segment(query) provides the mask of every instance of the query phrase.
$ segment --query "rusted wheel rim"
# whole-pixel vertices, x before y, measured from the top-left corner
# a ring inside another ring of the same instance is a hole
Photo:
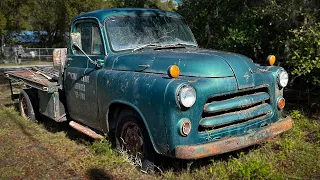
[[[21,112],[22,116],[27,117],[29,117],[28,110],[27,102],[24,96],[23,98],[22,96],[21,101]]]
[[[143,137],[142,132],[140,128],[136,123],[130,121],[128,122],[127,122],[123,125],[121,133],[121,140],[122,147],[124,147],[130,155],[138,156],[141,158],[143,158]]]

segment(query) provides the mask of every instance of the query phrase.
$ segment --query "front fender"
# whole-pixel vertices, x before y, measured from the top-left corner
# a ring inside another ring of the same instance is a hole
[[[136,110],[140,115],[145,124],[147,130],[156,152],[160,154],[166,154],[168,151],[166,125],[164,119],[165,119],[164,96],[167,87],[172,80],[165,75],[159,74],[152,74],[136,72],[106,70],[99,74],[97,86],[99,113],[100,121],[104,132],[108,132],[107,121],[107,115],[110,105],[115,102],[124,104],[129,106]]]

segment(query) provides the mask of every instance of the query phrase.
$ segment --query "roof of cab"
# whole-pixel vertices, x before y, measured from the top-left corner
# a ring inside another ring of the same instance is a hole
[[[109,9],[106,9],[93,11],[84,13],[77,16],[73,19],[73,21],[84,18],[92,17],[96,18],[101,22],[103,22],[105,19],[120,16],[125,16],[144,15],[166,15],[180,18],[182,17],[178,14],[173,12],[165,11],[157,9],[136,8],[135,8],[113,8]]]

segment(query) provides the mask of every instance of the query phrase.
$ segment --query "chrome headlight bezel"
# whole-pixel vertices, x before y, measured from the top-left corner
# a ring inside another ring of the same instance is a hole
[[[191,86],[187,85],[182,85],[178,90],[176,95],[177,101],[181,107],[185,108],[189,108],[193,106],[196,101],[196,93],[195,89]]]
[[[288,84],[289,78],[289,74],[284,70],[282,70],[278,73],[277,78],[278,84],[280,88],[283,88],[287,86]]]

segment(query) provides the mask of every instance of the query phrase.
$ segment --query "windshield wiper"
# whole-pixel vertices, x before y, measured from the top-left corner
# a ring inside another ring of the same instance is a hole
[[[143,49],[147,47],[162,47],[158,44],[147,44],[140,46],[132,50],[134,51],[132,52]]]
[[[138,47],[132,50],[134,51],[132,52],[143,49],[147,47],[154,47],[154,49],[160,49],[175,48],[185,48],[186,46],[190,46],[197,47],[197,45],[184,43],[178,43],[174,44],[161,45],[157,44],[146,44]]]
[[[158,47],[155,49],[159,49],[174,48],[186,48],[184,47],[189,46],[198,47],[196,45],[192,44],[181,43],[177,43],[175,44],[169,44]]]

